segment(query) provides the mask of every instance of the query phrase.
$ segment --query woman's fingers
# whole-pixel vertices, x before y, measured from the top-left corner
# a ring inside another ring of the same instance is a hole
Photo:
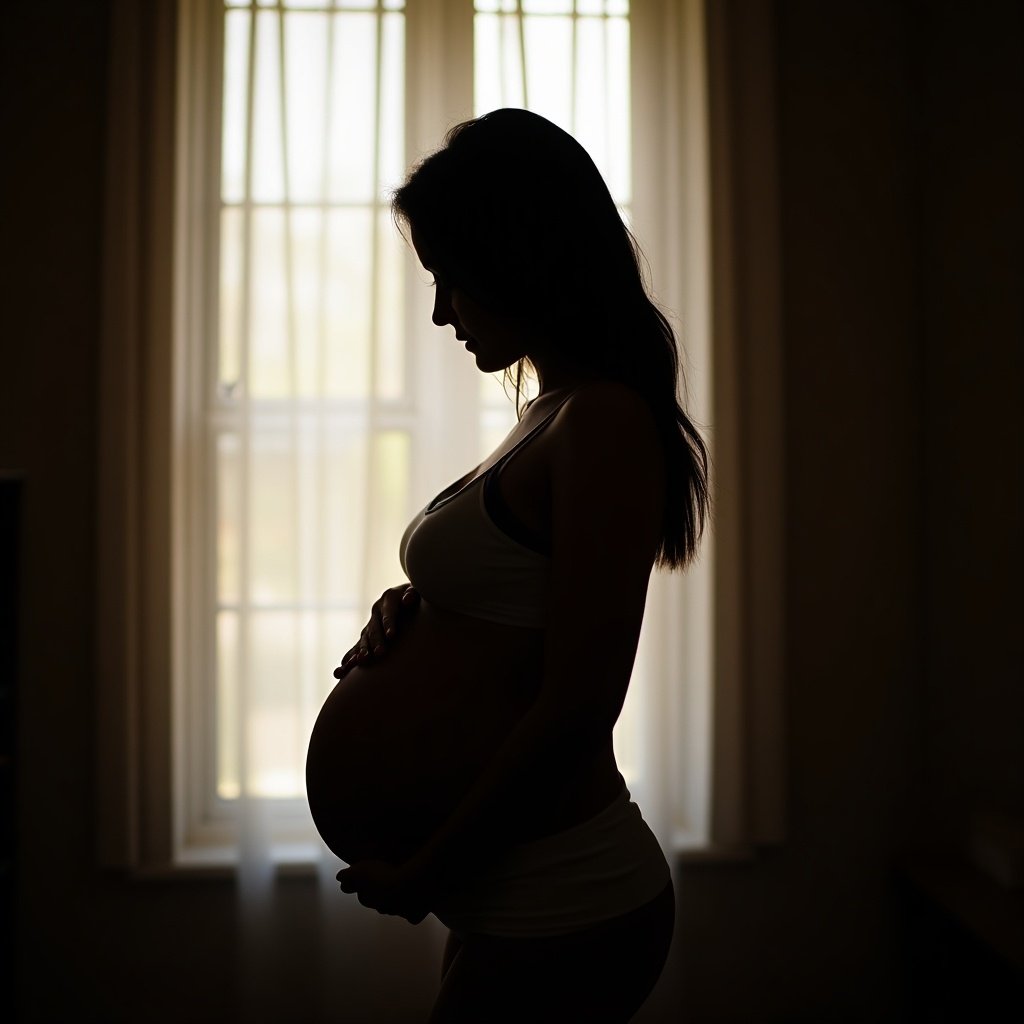
[[[350,649],[342,658],[339,666],[334,669],[333,674],[336,679],[340,679],[356,664],[359,651],[359,645],[357,644]]]
[[[363,638],[364,648],[368,654],[381,655],[385,653],[385,632],[383,623],[384,613],[384,604],[383,599],[373,606],[370,620],[365,628]]]
[[[386,653],[388,643],[398,635],[399,623],[402,615],[419,603],[419,593],[410,585],[406,584],[386,590],[372,607],[370,620],[361,632],[359,642],[349,650],[333,673],[335,678],[340,679],[352,668]]]
[[[415,602],[409,598],[410,593],[415,597],[416,593],[411,586],[406,585],[386,591],[381,600],[381,624],[386,640],[392,639],[397,633],[400,618],[404,609],[409,607]]]
[[[372,610],[371,622],[368,624],[370,649],[374,654],[385,654],[387,643],[398,635],[402,613],[418,601],[418,595],[409,584],[386,590]]]

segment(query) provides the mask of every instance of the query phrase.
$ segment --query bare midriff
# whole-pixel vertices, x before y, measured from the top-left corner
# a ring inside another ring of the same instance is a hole
[[[443,610],[422,601],[408,616],[386,654],[350,671],[333,689],[321,709],[311,736],[307,759],[307,796],[315,824],[331,850],[348,863],[374,856],[397,861],[411,855],[450,815],[541,692],[544,631],[503,625]],[[524,780],[504,796],[514,840],[524,842],[569,828],[595,815],[613,800],[622,785],[609,738],[598,753],[568,751],[559,768]]]

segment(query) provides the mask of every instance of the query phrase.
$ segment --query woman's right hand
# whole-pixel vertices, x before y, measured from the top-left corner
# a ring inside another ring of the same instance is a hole
[[[387,653],[387,645],[396,639],[406,613],[415,608],[419,601],[419,593],[408,582],[386,590],[372,606],[370,620],[360,634],[360,639],[344,656],[339,667],[334,670],[333,675],[340,680],[354,667],[364,664]]]

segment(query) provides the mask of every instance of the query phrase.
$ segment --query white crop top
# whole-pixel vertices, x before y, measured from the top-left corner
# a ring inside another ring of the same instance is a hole
[[[570,396],[571,392],[548,416],[483,473],[458,488],[456,483],[440,493],[410,522],[402,537],[399,554],[404,572],[426,601],[459,613],[512,626],[543,628],[546,624],[547,587],[550,555],[539,549],[544,542],[538,539],[529,545],[513,537],[495,522],[495,513],[500,510],[500,496],[497,490],[497,473],[510,458],[543,430]],[[516,532],[526,534],[521,526]]]

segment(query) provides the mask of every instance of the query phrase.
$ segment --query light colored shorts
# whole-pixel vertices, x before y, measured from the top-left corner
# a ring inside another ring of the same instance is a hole
[[[669,866],[656,838],[624,785],[618,797],[595,817],[562,832],[513,847],[463,886],[443,890],[432,909],[436,917],[457,935],[477,934],[511,938],[555,936],[576,932],[627,913],[649,903],[664,890],[671,877]]]

